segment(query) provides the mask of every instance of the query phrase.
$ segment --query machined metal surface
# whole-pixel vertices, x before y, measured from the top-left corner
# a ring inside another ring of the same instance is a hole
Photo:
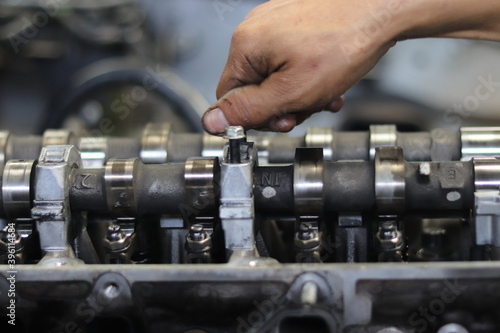
[[[375,160],[375,189],[377,206],[380,211],[396,211],[404,209],[405,203],[405,166],[402,154],[402,149],[399,147],[382,147],[376,149]]]
[[[214,211],[218,202],[217,198],[220,190],[220,166],[218,158],[196,158],[194,157],[187,160],[185,166],[185,177],[186,199],[186,203],[198,211],[196,215],[203,215],[203,212]]]
[[[475,176],[474,181],[476,191],[487,190],[496,190],[500,189],[500,160],[495,158],[473,158]]]
[[[168,152],[167,150],[171,126],[169,123],[152,124],[150,123],[145,128],[141,142],[142,149],[141,147],[140,157],[143,163],[166,163],[168,158]]]
[[[81,152],[81,156],[84,168],[99,168],[104,166],[106,162],[107,158],[108,144],[108,139],[103,137],[90,137],[86,138],[82,138],[79,143],[78,147]]]
[[[11,218],[18,217],[27,217],[27,212],[31,211],[32,197],[31,185],[32,181],[33,169],[36,164],[34,160],[11,160],[6,163],[3,171],[2,182],[2,196],[4,209],[7,217]]]
[[[319,148],[314,148],[310,149],[297,149],[296,158],[294,165],[294,195],[295,211],[297,215],[301,216],[316,215],[323,210],[323,150]]]
[[[72,145],[76,142],[74,142],[74,137],[72,132],[68,130],[46,130],[43,135],[42,138],[42,146],[55,145]]]
[[[491,157],[500,156],[500,129],[497,127],[465,127],[460,129],[461,139],[461,146],[462,160],[468,160],[474,157]]]
[[[211,135],[207,133],[203,133],[205,134],[202,134],[202,147],[201,156],[206,157],[220,157],[226,140],[224,140],[224,138],[217,136]]]
[[[474,229],[475,241],[477,245],[492,245],[496,247],[500,247],[500,190],[492,191],[479,191],[475,193],[475,201],[473,225]]]
[[[392,147],[397,146],[397,130],[395,125],[370,125],[370,139],[369,156],[370,160],[374,160],[376,153],[376,148],[381,147]]]
[[[8,147],[8,142],[10,134],[10,132],[8,131],[0,131],[0,166],[4,166],[7,161]]]
[[[126,216],[135,210],[136,205],[135,201],[134,186],[134,166],[140,161],[137,159],[129,159],[127,160],[110,160],[106,165],[104,178],[106,186],[107,202],[109,209],[119,215],[124,215]]]
[[[330,128],[320,127],[311,127],[307,129],[305,137],[305,141],[306,147],[317,148],[323,148],[323,158],[326,160],[331,160],[333,155],[332,149],[333,139],[333,132]]]

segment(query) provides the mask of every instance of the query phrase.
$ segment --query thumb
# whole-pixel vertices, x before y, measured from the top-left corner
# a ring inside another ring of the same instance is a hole
[[[307,106],[303,98],[299,98],[291,92],[295,90],[281,78],[281,73],[277,72],[272,74],[259,84],[253,84],[247,85],[233,89],[220,98],[204,115],[202,119],[203,126],[207,132],[214,134],[220,134],[224,132],[226,127],[232,125],[238,125],[242,126],[246,129],[264,126],[268,124],[270,120],[290,112],[295,112],[304,110]]]

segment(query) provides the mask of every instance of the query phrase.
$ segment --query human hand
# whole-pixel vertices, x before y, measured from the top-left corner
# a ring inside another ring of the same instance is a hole
[[[370,0],[353,1],[339,0],[273,0],[255,8],[234,33],[227,63],[217,89],[217,101],[202,118],[206,131],[215,134],[223,133],[226,126],[241,125],[247,128],[268,128],[273,131],[286,132],[309,117],[313,113],[323,110],[338,111],[343,105],[342,95],[366,74],[395,42],[390,24],[378,24],[375,14],[384,1]],[[375,24],[376,28],[368,34],[365,30]]]

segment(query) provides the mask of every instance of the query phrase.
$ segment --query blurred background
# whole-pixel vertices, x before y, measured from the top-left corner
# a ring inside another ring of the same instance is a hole
[[[69,128],[84,136],[132,136],[140,133],[147,122],[170,121],[177,132],[201,131],[200,116],[215,99],[215,89],[226,60],[232,33],[248,12],[264,1],[250,0],[79,0],[2,0],[0,4],[0,128],[19,134],[37,134],[48,128]],[[367,129],[369,124],[395,123],[401,131],[426,130],[437,127],[456,128],[466,125],[498,125],[500,121],[500,68],[498,64],[500,43],[442,39],[428,39],[402,42],[392,49],[366,78],[346,94],[346,108],[338,114],[321,113],[293,131],[291,135],[303,135],[307,126],[330,126],[337,130]],[[332,62],[340,55],[331,54]]]

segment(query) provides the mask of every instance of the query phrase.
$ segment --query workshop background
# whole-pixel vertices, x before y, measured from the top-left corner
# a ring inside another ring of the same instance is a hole
[[[81,2],[64,0],[30,1],[10,1],[0,2],[0,127],[19,134],[40,133],[46,128],[66,127],[90,135],[132,135],[150,121],[171,121],[177,131],[201,131],[199,116],[209,104],[215,102],[215,89],[226,60],[232,33],[248,12],[264,1],[248,0],[191,0],[91,1]],[[500,103],[500,69],[495,64],[500,46],[490,42],[446,39],[426,39],[401,42],[389,52],[369,75],[346,95],[347,103],[343,111],[336,115],[325,113],[313,116],[306,124],[293,131],[291,135],[303,135],[307,126],[331,126],[337,130],[366,129],[369,124],[395,123],[399,130],[425,130],[438,127],[455,128],[465,125],[490,125],[500,117],[497,107]],[[144,88],[143,78],[151,72],[164,77],[161,88],[152,93]],[[478,92],[484,84],[486,95],[476,96]]]

